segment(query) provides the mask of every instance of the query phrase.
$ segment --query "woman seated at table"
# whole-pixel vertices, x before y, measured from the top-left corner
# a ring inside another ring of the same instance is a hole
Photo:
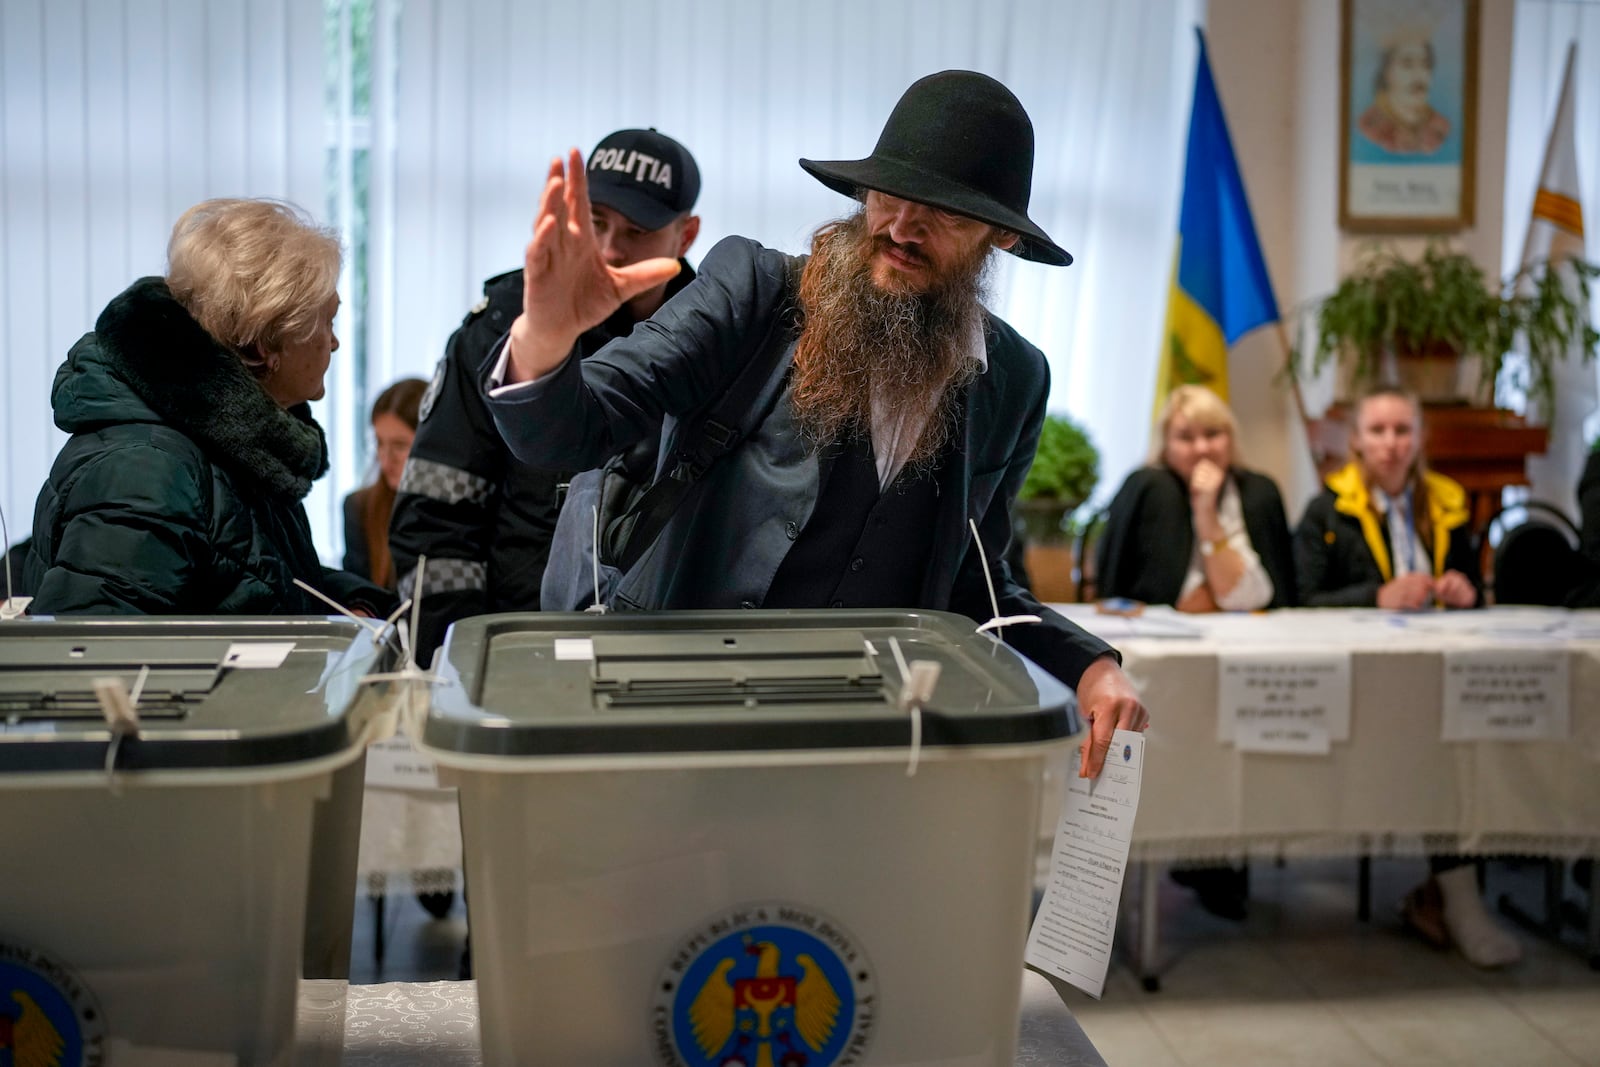
[[[1394,387],[1377,387],[1359,398],[1351,414],[1350,463],[1327,479],[1327,489],[1310,503],[1294,536],[1299,588],[1304,603],[1313,606],[1366,606],[1410,611],[1428,607],[1471,608],[1481,603],[1480,573],[1469,527],[1466,494],[1457,482],[1427,469],[1423,455],[1421,408],[1414,395]],[[1460,856],[1431,856],[1432,877],[1405,897],[1403,919],[1429,941],[1441,947],[1454,943],[1473,964],[1485,967],[1508,965],[1521,957],[1520,944],[1490,917],[1482,903],[1474,866]]]
[[[28,580],[36,589],[35,614],[328,614],[329,608],[293,583],[298,578],[356,609],[379,615],[393,598],[377,586],[319,563],[302,500],[328,467],[326,441],[307,404],[322,397],[331,354],[339,347],[333,329],[341,255],[338,238],[281,201],[209,200],[186,211],[171,232],[166,276],[141,278],[111,301],[57,372],[51,397],[56,424],[72,435],[62,448],[37,501]]]
[[[1237,426],[1233,413],[1217,395],[1200,385],[1183,385],[1172,391],[1159,420],[1159,440],[1151,464],[1132,473],[1114,497],[1099,548],[1100,595],[1174,606],[1185,612],[1248,611],[1294,605],[1296,599],[1291,542],[1280,492],[1271,478],[1235,465]]]
[[[1280,492],[1269,477],[1235,466],[1237,423],[1230,409],[1215,393],[1199,385],[1183,385],[1172,391],[1158,422],[1158,438],[1151,464],[1132,473],[1114,497],[1099,548],[1100,595],[1173,606],[1185,612],[1248,611],[1294,604],[1292,550]],[[1174,867],[1172,878],[1195,891],[1204,909],[1222,918],[1241,920],[1247,915],[1248,869],[1222,865]]]
[[[1361,606],[1413,611],[1425,607],[1472,608],[1481,602],[1480,568],[1471,532],[1465,490],[1453,480],[1428,470],[1423,455],[1421,409],[1415,397],[1399,388],[1384,386],[1368,391],[1352,408],[1349,463],[1327,479],[1325,491],[1310,502],[1296,532],[1294,547],[1300,596],[1306,606]]]

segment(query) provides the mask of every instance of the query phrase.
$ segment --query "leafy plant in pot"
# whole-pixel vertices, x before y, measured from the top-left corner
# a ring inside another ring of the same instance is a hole
[[[1043,601],[1064,601],[1072,599],[1074,562],[1067,519],[1092,495],[1099,478],[1099,453],[1083,428],[1066,416],[1047,414],[1033,462],[1021,488],[1013,511],[1014,533],[1024,544],[1024,561],[1034,593]]]
[[[1518,384],[1547,411],[1553,395],[1553,368],[1580,339],[1585,360],[1594,359],[1600,340],[1588,317],[1590,282],[1600,276],[1600,267],[1578,259],[1568,260],[1575,285],[1569,290],[1562,273],[1541,260],[1513,274],[1492,289],[1484,272],[1468,255],[1431,243],[1419,260],[1407,260],[1390,248],[1369,248],[1361,266],[1316,306],[1317,337],[1310,368],[1318,372],[1339,357],[1345,379],[1340,391],[1351,394],[1376,383],[1400,384],[1429,401],[1489,400],[1508,354],[1518,343],[1527,356]],[[1479,397],[1464,398],[1458,385],[1461,360],[1476,360]]]

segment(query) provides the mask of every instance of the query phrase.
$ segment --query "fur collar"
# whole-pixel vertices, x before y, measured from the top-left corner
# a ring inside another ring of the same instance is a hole
[[[100,351],[139,396],[160,418],[196,441],[213,461],[274,495],[296,500],[305,498],[314,480],[328,470],[326,439],[305,403],[284,411],[260,386],[235,353],[211,337],[172,296],[163,278],[146,276],[111,301],[95,324]]]

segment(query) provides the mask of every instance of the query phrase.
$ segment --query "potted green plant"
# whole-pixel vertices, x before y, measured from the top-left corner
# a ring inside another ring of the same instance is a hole
[[[1032,544],[1062,544],[1069,538],[1065,520],[1094,492],[1099,476],[1099,453],[1080,424],[1063,415],[1046,415],[1034,460],[1019,492],[1015,515],[1019,534]]]
[[[1369,248],[1361,265],[1316,307],[1317,338],[1310,366],[1319,371],[1335,358],[1341,359],[1346,391],[1353,392],[1376,383],[1400,384],[1429,401],[1489,400],[1508,353],[1518,342],[1528,357],[1521,385],[1549,411],[1555,365],[1579,339],[1585,359],[1594,359],[1600,337],[1588,320],[1590,282],[1600,275],[1600,268],[1583,260],[1570,260],[1576,291],[1569,291],[1561,274],[1542,261],[1520,270],[1492,288],[1484,271],[1466,254],[1431,243],[1419,260],[1409,260],[1388,248]],[[1479,398],[1461,397],[1458,368],[1464,358],[1478,363]]]

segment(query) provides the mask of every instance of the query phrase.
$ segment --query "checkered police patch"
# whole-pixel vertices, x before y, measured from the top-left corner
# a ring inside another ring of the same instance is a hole
[[[447,370],[447,358],[441,358],[437,363],[435,372],[420,402],[419,411],[419,421],[425,421],[429,416],[442,389]]]

